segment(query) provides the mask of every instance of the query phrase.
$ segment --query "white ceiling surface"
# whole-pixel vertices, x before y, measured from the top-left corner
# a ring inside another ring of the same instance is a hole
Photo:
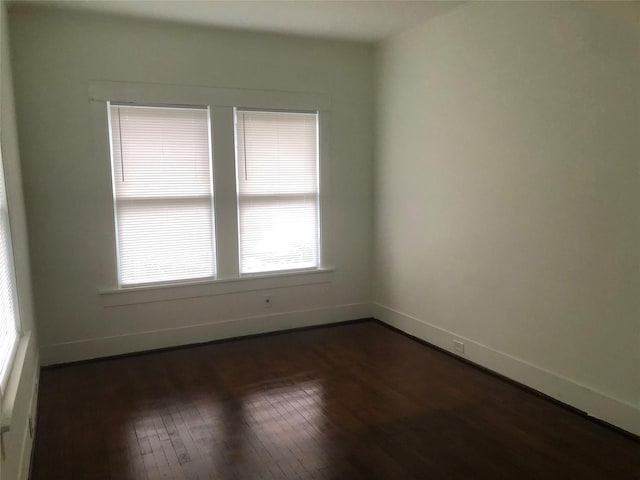
[[[376,1],[362,0],[341,1],[327,0],[137,0],[52,0],[31,2],[23,0],[11,2],[15,5],[38,4],[70,9],[181,22],[194,24],[331,38],[373,42],[420,24],[455,7],[463,2],[451,0],[431,1],[380,0]]]

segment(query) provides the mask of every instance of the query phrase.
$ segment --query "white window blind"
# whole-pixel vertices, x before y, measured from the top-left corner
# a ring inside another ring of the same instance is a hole
[[[17,341],[17,315],[18,311],[15,275],[11,240],[9,216],[3,164],[0,151],[0,377],[3,387],[7,379],[7,374],[14,354]]]
[[[319,263],[318,154],[318,113],[275,112],[242,110],[236,111],[236,137],[238,193],[240,270],[242,274],[317,267]]]
[[[110,116],[112,163],[118,253],[119,281],[121,285],[175,281],[215,276],[214,222],[209,115],[208,108],[179,108],[113,105],[109,106]]]

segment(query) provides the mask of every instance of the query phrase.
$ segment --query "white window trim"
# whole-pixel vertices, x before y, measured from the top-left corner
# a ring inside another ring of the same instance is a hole
[[[0,373],[0,397],[4,398],[8,387],[8,383],[14,369],[18,347],[24,335],[21,324],[21,312],[20,301],[18,293],[18,284],[13,245],[13,239],[10,202],[9,195],[9,183],[7,180],[7,170],[5,166],[3,154],[2,142],[0,140],[0,167],[3,171],[5,196],[6,195],[7,211],[8,257],[8,266],[13,282],[12,292],[14,309],[14,319],[15,337],[9,353]]]
[[[320,268],[311,270],[289,271],[278,272],[274,274],[259,274],[251,276],[244,276],[232,279],[149,285],[121,288],[104,289],[99,292],[103,307],[113,307],[166,301],[171,300],[195,298],[256,291],[270,290],[295,286],[323,284],[329,283],[333,280],[334,268]]]
[[[331,238],[330,206],[326,192],[330,183],[329,158],[329,113],[331,101],[329,95],[314,93],[222,88],[115,82],[90,82],[89,90],[94,136],[94,153],[99,162],[109,169],[109,174],[104,177],[110,181],[110,153],[107,102],[168,106],[210,106],[211,137],[213,141],[214,205],[236,205],[236,185],[227,178],[235,178],[234,108],[295,111],[317,111],[320,134],[319,140],[320,226],[319,248],[321,255],[319,267],[300,271],[284,271],[240,276],[239,271],[237,209],[217,208],[215,214],[216,249],[217,253],[217,279],[198,279],[169,283],[126,286],[118,286],[115,227],[111,237],[113,257],[111,269],[102,280],[103,287],[99,292],[104,307],[196,297],[309,284],[330,282],[333,275],[332,256],[327,239]],[[112,199],[110,198],[111,215],[113,216]]]
[[[0,435],[9,431],[12,425],[13,413],[15,408],[18,390],[27,356],[27,352],[31,341],[31,331],[27,331],[19,335],[15,347],[11,365],[8,369],[8,373],[6,381],[6,385],[3,391],[0,418]]]
[[[15,339],[11,348],[4,367],[0,373],[0,395],[5,395],[9,379],[13,370],[14,364],[16,357],[16,353],[18,349],[18,346],[22,338],[23,334],[20,330],[17,330]]]

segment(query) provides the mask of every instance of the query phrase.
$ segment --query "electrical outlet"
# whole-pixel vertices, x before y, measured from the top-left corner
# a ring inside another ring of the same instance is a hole
[[[267,296],[264,296],[263,301],[264,308],[271,308],[273,303],[273,297],[269,295],[265,295]]]
[[[459,353],[464,354],[465,349],[465,345],[462,341],[454,339],[453,342],[453,346],[455,351]]]

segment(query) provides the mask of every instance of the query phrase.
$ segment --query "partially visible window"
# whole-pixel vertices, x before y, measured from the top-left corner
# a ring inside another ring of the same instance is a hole
[[[240,273],[243,274],[318,267],[319,261],[318,114],[312,113],[258,111],[236,109],[236,136],[238,200]]]
[[[114,198],[117,238],[119,285],[128,285],[214,277],[216,272],[214,232],[214,222],[209,113],[208,108],[177,108],[109,104]]]
[[[3,391],[7,380],[9,371],[17,343],[18,335],[18,309],[15,274],[14,268],[9,216],[3,164],[2,159],[2,154],[0,150],[0,376]]]

